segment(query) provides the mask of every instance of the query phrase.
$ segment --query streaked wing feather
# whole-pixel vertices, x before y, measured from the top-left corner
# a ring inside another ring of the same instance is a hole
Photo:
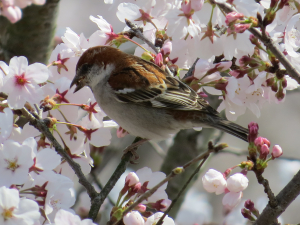
[[[155,83],[155,86],[146,85],[144,84],[142,88],[131,87],[127,85],[123,90],[119,88],[114,91],[118,100],[125,103],[133,103],[145,106],[150,106],[160,108],[172,109],[181,110],[200,110],[209,112],[213,113],[217,113],[214,109],[209,106],[204,99],[200,98],[195,91],[190,88],[189,86],[178,80],[174,78],[169,76],[157,66],[149,62],[143,61],[147,63],[140,63],[137,61],[134,66],[134,69],[130,67],[124,68],[124,70],[114,75],[118,76],[122,76],[125,80],[129,70],[131,72],[130,77],[137,76],[140,80],[143,73],[147,72],[151,78],[152,84]],[[140,68],[142,71],[138,75],[138,70],[135,68]],[[132,88],[137,90],[131,92]],[[126,90],[131,90],[127,92]]]

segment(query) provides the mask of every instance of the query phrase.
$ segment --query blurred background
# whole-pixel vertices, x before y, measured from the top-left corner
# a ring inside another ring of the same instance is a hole
[[[249,111],[238,119],[236,122],[246,128],[249,122],[254,121],[259,124],[259,135],[271,140],[271,147],[278,143],[283,149],[283,157],[270,162],[263,176],[269,180],[270,186],[276,195],[289,181],[300,168],[300,156],[299,152],[300,140],[300,94],[299,89],[288,93],[284,103],[278,104],[268,104],[267,102],[261,111],[261,117],[257,118]],[[201,179],[197,180],[189,192],[180,212],[176,220],[177,224],[183,225],[204,224],[229,224],[231,225],[246,224],[246,220],[239,214],[245,200],[250,199],[255,202],[255,206],[261,211],[267,203],[267,199],[262,186],[258,184],[253,173],[247,173],[250,181],[248,187],[244,192],[242,203],[226,216],[221,204],[223,195],[209,194],[203,190]],[[61,0],[59,13],[57,23],[57,36],[62,36],[67,26],[78,34],[83,33],[87,38],[99,28],[95,24],[88,19],[90,15],[96,16],[100,15],[112,25],[116,33],[122,31],[125,25],[118,20],[116,16],[117,5],[105,5],[103,0]],[[147,143],[138,150],[140,158],[137,165],[130,165],[128,171],[134,171],[145,166],[149,167],[154,171],[158,171],[163,161],[163,155],[172,143],[172,139],[157,143],[162,151],[159,155],[157,151],[159,149]],[[112,151],[109,153],[109,160],[101,170],[98,176],[102,184],[105,184],[116,167],[119,162],[124,148],[131,143],[134,138],[129,136],[119,139],[115,136],[116,131],[112,130],[114,137],[112,141],[112,146],[106,149]],[[238,164],[246,159],[245,155],[239,156],[229,153],[220,153],[211,157],[200,174],[199,179],[210,167],[223,172],[228,168]],[[299,223],[300,219],[299,209],[300,205],[299,196],[281,216],[282,221],[293,224]],[[240,140],[232,136],[225,134],[222,138],[220,142],[228,143],[230,147],[227,149],[240,153],[247,150],[247,144]],[[122,187],[123,179],[109,196],[116,201],[118,193]],[[133,52],[134,48],[133,44],[121,45],[121,49],[128,52]],[[80,201],[88,203],[88,200],[83,194]],[[102,210],[111,208],[108,201]],[[104,211],[102,217],[108,216],[107,212]],[[238,168],[232,172],[241,172]],[[79,186],[77,191],[78,193],[82,190]],[[285,157],[289,159],[281,159]],[[105,218],[101,221],[105,222]]]

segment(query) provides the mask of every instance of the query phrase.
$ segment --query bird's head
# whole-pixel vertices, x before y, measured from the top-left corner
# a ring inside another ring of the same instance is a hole
[[[81,89],[85,86],[87,86],[93,89],[93,87],[103,80],[107,79],[114,70],[119,63],[118,62],[122,61],[122,55],[123,53],[119,50],[115,48],[107,46],[97,46],[88,49],[83,53],[78,62],[76,66],[76,74],[71,83],[70,88],[76,84],[75,93]]]

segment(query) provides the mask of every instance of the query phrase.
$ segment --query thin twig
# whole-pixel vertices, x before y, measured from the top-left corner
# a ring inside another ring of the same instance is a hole
[[[149,143],[153,148],[158,155],[163,158],[166,156],[166,152],[159,146],[159,144],[154,141],[149,141]]]
[[[143,41],[147,44],[153,49],[156,54],[158,54],[160,52],[160,48],[156,47],[151,41],[146,38],[137,26],[132,23],[132,22],[127,19],[125,19],[125,22],[128,27],[134,32],[135,36]]]
[[[134,141],[132,145],[131,145],[125,149],[125,153],[122,158],[121,161],[108,181],[99,194],[91,201],[92,203],[89,213],[89,218],[90,218],[94,221],[96,218],[100,208],[106,198],[121,176],[125,171],[131,159],[134,155],[129,149],[133,150],[143,143],[142,139],[137,137]]]
[[[232,154],[238,156],[240,156],[249,155],[249,151],[245,150],[242,150],[242,151],[238,149],[228,149],[221,151],[216,154],[228,153],[226,154]],[[289,157],[282,156],[276,159],[277,160],[283,160],[296,161],[300,161],[300,159],[299,158]],[[239,151],[236,151],[237,150]]]
[[[145,42],[148,46],[152,48],[157,55],[160,51],[160,48],[155,46],[152,42],[145,37],[139,28],[130,21],[127,19],[125,19],[125,22],[128,27],[130,27],[131,31],[133,32],[135,36]],[[170,76],[174,76],[173,75],[168,66],[166,64],[166,71]]]
[[[264,191],[267,195],[269,199],[269,203],[272,208],[276,208],[278,204],[278,202],[276,198],[269,185],[269,184],[268,180],[263,177],[261,173],[257,173],[257,172],[255,169],[253,170],[257,178],[259,184],[263,185],[264,187]]]
[[[167,215],[168,213],[176,203],[179,198],[188,186],[195,176],[200,170],[207,159],[208,159],[209,155],[207,155],[201,162],[194,172],[193,173],[188,180],[184,185],[177,195],[175,199],[173,199],[171,204],[168,208],[164,213],[163,215],[159,220],[156,225],[162,225],[164,219]]]
[[[192,67],[190,67],[188,71],[183,78],[184,79],[189,77],[193,75],[195,70],[195,67],[199,59],[198,57],[193,64]]]
[[[172,170],[172,172],[164,179],[151,189],[142,195],[131,205],[122,213],[122,217],[112,225],[117,225],[122,219],[124,215],[125,215],[132,210],[139,204],[143,201],[150,197],[153,194],[163,185],[167,182],[171,180],[176,176],[180,174],[187,168],[191,165],[195,163],[208,157],[211,153],[215,151],[219,151],[220,149],[214,147],[212,143],[213,142],[209,142],[209,147],[208,151],[198,156],[184,165],[183,167],[178,167]]]
[[[32,126],[33,126],[41,132],[51,143],[54,147],[57,153],[61,155],[68,163],[75,173],[79,179],[79,183],[83,185],[86,189],[88,194],[91,199],[95,198],[97,196],[97,192],[91,184],[84,175],[79,164],[74,161],[73,160],[61,146],[54,137],[51,133],[48,128],[45,124],[43,120],[35,118],[26,108],[22,108],[22,112],[23,114],[28,120]]]
[[[283,65],[286,69],[290,77],[294,78],[300,85],[300,74],[290,62],[279,49],[274,43],[272,39],[268,36],[262,34],[258,29],[254,28],[249,28],[251,29],[248,29],[251,33],[261,41],[264,43],[264,44],[274,55]],[[214,0],[210,0],[213,4],[217,4],[219,8],[223,10],[224,12],[229,13],[234,11],[237,12],[234,8],[227,3],[219,3]]]

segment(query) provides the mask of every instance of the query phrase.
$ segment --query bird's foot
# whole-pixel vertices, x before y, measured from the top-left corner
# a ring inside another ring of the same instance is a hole
[[[137,164],[137,160],[139,159],[139,156],[136,151],[137,151],[138,147],[142,145],[144,143],[148,141],[148,139],[141,139],[139,138],[134,140],[136,141],[129,146],[123,151],[123,155],[122,158],[129,152],[131,152],[132,156],[132,157],[130,161],[131,164]]]

